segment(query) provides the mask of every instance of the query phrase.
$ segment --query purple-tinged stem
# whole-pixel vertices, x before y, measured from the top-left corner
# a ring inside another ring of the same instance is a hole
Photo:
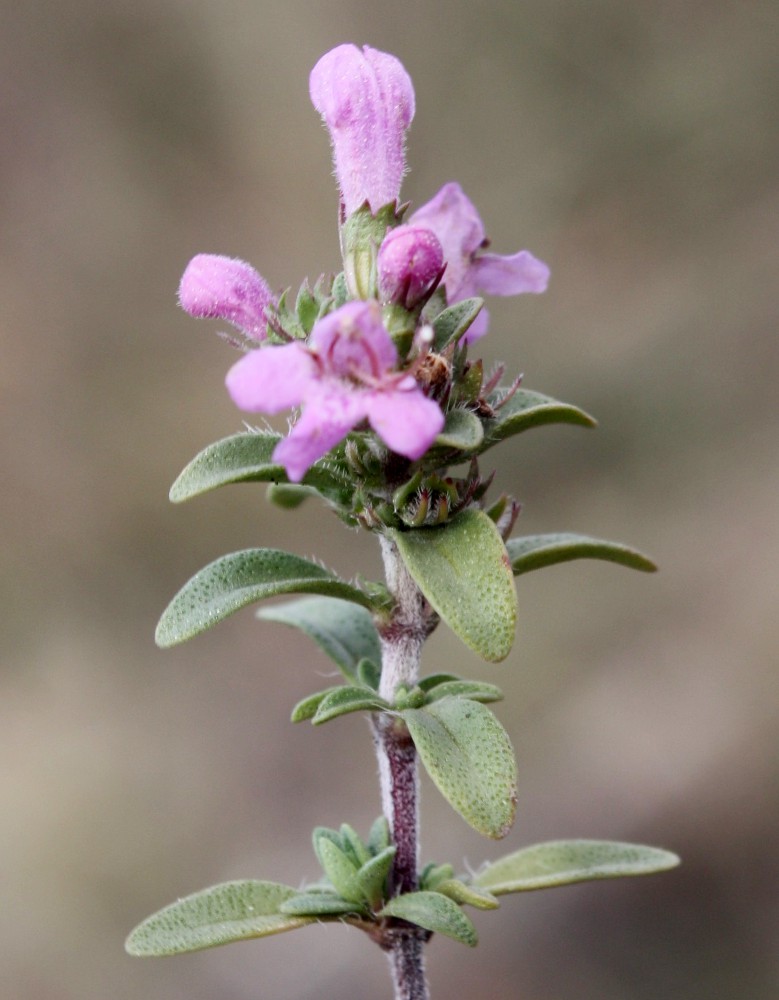
[[[419,789],[416,751],[406,726],[400,719],[387,714],[380,714],[374,724],[375,745],[378,758],[383,811],[389,822],[393,842],[397,848],[390,880],[391,895],[415,891],[418,887]],[[424,598],[406,569],[394,543],[380,535],[387,584],[395,603],[390,621],[380,629],[382,656],[380,695],[392,703],[399,684],[411,689],[417,681],[422,647],[431,630],[431,614]],[[412,925],[399,925],[388,934],[388,952],[395,990],[395,1000],[428,1000],[428,991],[424,973],[423,946],[430,934]]]

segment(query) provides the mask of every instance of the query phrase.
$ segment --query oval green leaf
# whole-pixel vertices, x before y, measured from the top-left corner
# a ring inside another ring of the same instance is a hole
[[[456,342],[468,329],[484,305],[482,298],[475,297],[463,300],[441,311],[432,323],[434,332],[433,351],[440,353],[451,343]]]
[[[517,792],[517,768],[512,746],[505,730],[491,711],[479,703],[454,697],[447,697],[419,709],[409,709],[400,713],[408,728],[423,764],[438,789],[457,812],[477,831],[494,839],[500,839],[508,833],[515,819]]]
[[[287,483],[286,469],[272,460],[272,453],[282,436],[272,432],[254,431],[236,434],[211,444],[195,456],[182,471],[173,484],[169,494],[172,502],[179,503],[227,484],[242,482],[268,482]],[[338,484],[326,470],[315,465],[303,477],[303,484],[317,489],[327,496],[338,492]]]
[[[503,699],[503,693],[498,686],[483,682],[459,680],[445,681],[435,686],[427,695],[427,704],[448,696],[453,696],[464,698],[483,703],[495,702]]]
[[[484,421],[484,440],[480,452],[507,438],[537,426],[556,423],[564,423],[593,428],[597,423],[593,417],[577,407],[533,391],[519,389],[511,396],[506,403],[499,407],[494,418]],[[500,391],[490,398],[489,402],[495,407]]]
[[[369,711],[377,711],[389,709],[389,704],[369,689],[362,687],[342,686],[329,691],[319,704],[311,720],[313,725],[320,725],[339,716],[362,710]]]
[[[477,450],[482,442],[484,435],[481,421],[472,411],[464,409],[452,409],[446,415],[444,427],[435,440],[434,447],[439,447],[467,452],[471,452]]]
[[[158,645],[164,648],[180,643],[206,630],[244,606],[262,599],[288,593],[317,593],[341,598],[370,608],[370,600],[366,594],[336,577],[333,573],[310,561],[280,550],[270,549],[252,549],[221,557],[198,572],[175,596],[164,612],[158,624],[155,637]]]
[[[402,895],[394,898],[376,915],[380,917],[397,917],[431,931],[445,935],[472,947],[478,943],[477,933],[471,921],[454,901],[446,896],[434,891],[420,891]]]
[[[584,558],[605,560],[645,572],[655,572],[657,567],[652,560],[637,550],[621,544],[572,533],[553,533],[530,536],[525,536],[509,539],[506,546],[514,575],[518,575],[537,569],[572,560]]]
[[[678,856],[668,851],[648,846],[617,842],[590,840],[549,841],[524,848],[490,864],[475,876],[473,884],[495,895],[540,889],[599,879],[645,875],[665,871],[679,864]]]
[[[365,901],[357,874],[357,867],[340,847],[331,840],[325,837],[320,837],[315,840],[315,851],[325,874],[339,895],[351,903],[360,905]]]
[[[190,895],[168,906],[146,919],[131,932],[124,946],[128,953],[135,956],[165,956],[194,951],[245,939],[262,937],[302,927],[313,921],[304,917],[294,917],[283,914],[280,909],[284,901],[296,895],[296,890],[289,886],[267,881],[248,880],[224,883]]]
[[[379,906],[383,898],[386,880],[392,865],[396,850],[395,845],[391,845],[364,863],[357,873],[357,877],[363,894],[369,905],[375,909]]]
[[[380,641],[370,613],[366,608],[350,602],[328,597],[309,597],[258,610],[258,616],[265,620],[278,622],[298,629],[310,637],[339,667],[347,679],[353,682],[358,680],[357,669],[361,660],[366,659],[377,665],[381,662]]]
[[[485,890],[465,883],[456,878],[451,878],[439,882],[436,886],[437,891],[447,896],[460,905],[469,905],[482,910],[489,910],[498,908],[500,904],[493,894]]]
[[[516,595],[511,568],[504,544],[494,523],[482,510],[467,509],[441,527],[389,532],[397,547],[409,572],[432,607],[467,646],[486,660],[494,663],[507,657],[513,643],[517,609]]]
[[[281,911],[285,914],[292,916],[309,917],[322,917],[362,913],[364,908],[352,901],[345,900],[335,893],[319,892],[301,892],[284,901],[281,905]]]

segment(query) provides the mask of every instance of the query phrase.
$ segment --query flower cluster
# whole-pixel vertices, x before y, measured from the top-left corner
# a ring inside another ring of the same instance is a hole
[[[191,316],[223,319],[240,331],[251,349],[227,374],[227,388],[234,402],[245,411],[271,414],[302,407],[289,435],[277,445],[273,458],[298,483],[313,464],[333,451],[352,431],[370,427],[389,452],[414,462],[424,456],[444,428],[446,407],[458,395],[431,380],[431,324],[445,308],[479,295],[509,295],[546,290],[549,268],[526,251],[507,256],[488,253],[483,222],[458,183],[448,183],[404,222],[405,207],[398,203],[405,166],[405,139],[415,111],[414,89],[406,70],[394,56],[345,43],[323,56],[310,73],[310,97],[331,135],[335,173],[340,191],[341,242],[344,258],[344,278],[331,283],[315,301],[316,313],[309,322],[291,317],[282,296],[277,297],[251,265],[227,257],[202,254],[193,258],[181,279],[179,303]],[[460,349],[487,333],[488,315],[476,316],[451,350]]]

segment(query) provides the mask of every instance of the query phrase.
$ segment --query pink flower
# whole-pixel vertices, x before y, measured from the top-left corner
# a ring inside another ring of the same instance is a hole
[[[397,58],[366,46],[361,50],[353,44],[343,44],[328,52],[317,62],[310,75],[310,94],[313,105],[322,117],[331,135],[335,172],[341,192],[344,217],[348,217],[366,201],[374,215],[381,207],[397,200],[405,168],[405,133],[414,117],[415,99],[410,77]]]
[[[482,294],[506,296],[528,292],[539,293],[546,290],[550,273],[548,266],[525,250],[509,256],[478,252],[486,243],[484,225],[474,206],[457,183],[452,182],[445,185],[431,200],[416,211],[409,220],[411,225],[427,227],[435,233],[443,248],[446,269],[443,280],[449,304]],[[464,341],[471,342],[486,334],[489,314],[484,308],[464,336]]]
[[[262,342],[267,337],[265,313],[266,306],[275,304],[276,300],[265,280],[248,264],[240,260],[217,255],[199,254],[191,260],[182,277],[179,288],[179,301],[184,311],[197,318],[216,318],[224,320],[239,329],[246,337]]]
[[[443,252],[440,242],[431,230],[416,226],[402,225],[389,231],[382,243],[377,256],[378,287],[381,300],[386,303],[397,303],[410,310],[431,294],[441,277],[444,265]]]
[[[347,303],[316,323],[307,345],[298,342],[248,352],[228,373],[226,383],[232,399],[243,410],[273,414],[302,404],[304,410],[287,437],[275,448],[273,459],[286,468],[290,481],[299,482],[308,468],[365,419],[390,449],[414,461],[427,451],[444,425],[444,417],[438,404],[426,397],[411,374],[396,371],[397,351],[381,320],[381,309],[375,301]]]

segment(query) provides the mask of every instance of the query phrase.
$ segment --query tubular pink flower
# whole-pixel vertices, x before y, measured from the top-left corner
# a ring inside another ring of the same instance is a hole
[[[382,243],[377,255],[378,285],[381,300],[386,303],[397,303],[411,310],[430,294],[440,279],[444,266],[443,251],[440,243],[433,231],[418,226],[402,225],[390,230]]]
[[[353,44],[343,44],[328,52],[317,62],[310,75],[309,87],[312,103],[323,119],[331,135],[335,172],[346,218],[367,201],[373,214],[385,205],[397,200],[405,168],[405,134],[414,116],[415,100],[412,82],[398,58],[365,46],[362,50]]]
[[[415,461],[427,451],[445,424],[439,404],[428,398],[410,374],[396,371],[397,351],[381,320],[381,309],[375,301],[347,303],[315,324],[307,346],[297,342],[248,352],[228,373],[226,383],[232,399],[240,408],[252,412],[274,413],[301,404],[304,410],[287,437],[274,449],[274,460],[285,467],[290,480],[299,483],[308,468],[365,419],[390,449]]]
[[[409,221],[411,225],[427,227],[435,233],[443,248],[446,270],[443,278],[448,304],[481,294],[507,296],[529,292],[540,293],[546,290],[550,274],[549,267],[526,250],[507,256],[486,253],[478,254],[487,244],[483,223],[475,207],[456,182],[451,182],[443,186],[433,198],[414,213]],[[462,339],[469,343],[486,334],[488,325],[488,312],[483,309]]]
[[[224,320],[234,326],[249,338],[261,342],[265,340],[267,323],[265,316],[266,306],[275,304],[276,300],[268,285],[256,270],[243,261],[218,255],[200,254],[191,260],[182,277],[179,288],[179,301],[182,308],[195,318],[216,318]]]

